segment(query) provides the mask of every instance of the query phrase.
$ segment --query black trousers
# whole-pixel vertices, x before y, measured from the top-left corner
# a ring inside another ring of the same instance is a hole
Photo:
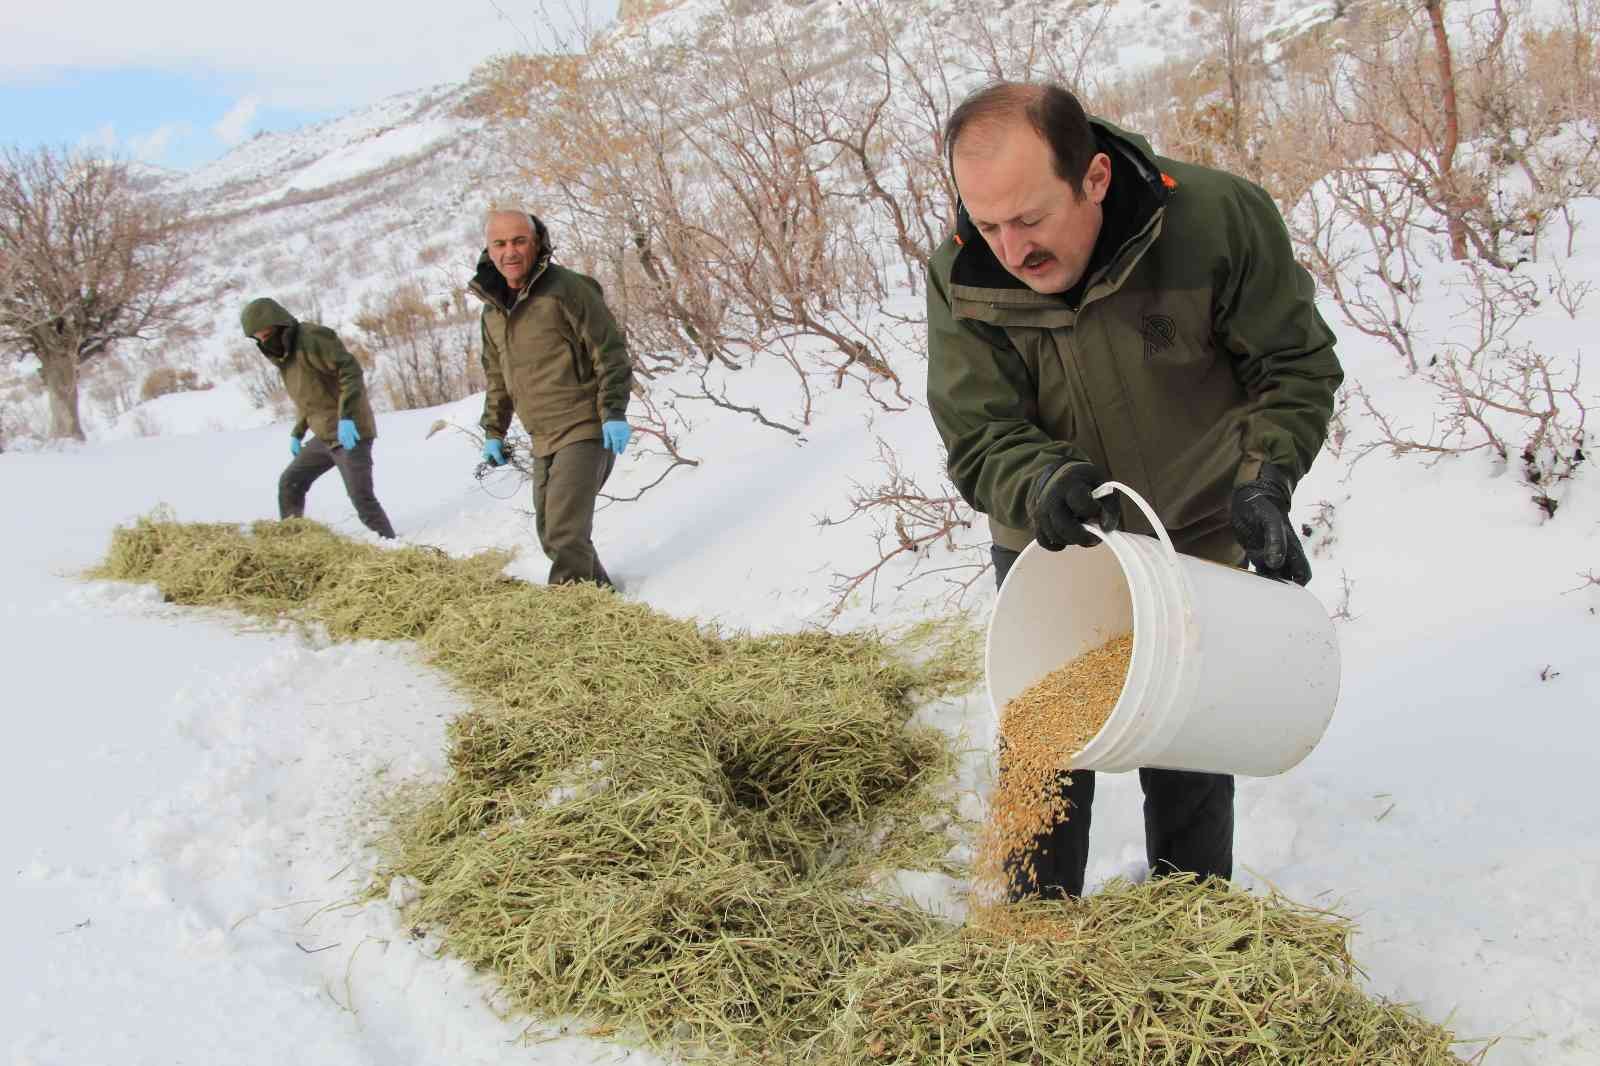
[[[1154,874],[1192,873],[1200,877],[1231,878],[1234,816],[1234,778],[1230,775],[1144,768],[1138,770],[1143,791],[1147,860]],[[1007,863],[1012,898],[1038,895],[1042,898],[1076,897],[1082,894],[1087,861],[1095,778],[1094,771],[1081,770],[1059,775],[1061,794],[1068,804],[1068,817],[1042,832]],[[990,547],[998,588],[1020,553],[995,545]],[[1005,773],[1005,753],[1002,745],[999,772]]]
[[[361,521],[381,537],[393,538],[396,534],[375,494],[373,483],[372,440],[360,440],[353,449],[333,446],[315,436],[307,440],[280,477],[278,495],[280,518],[303,517],[307,494],[312,484],[330,469],[338,468],[348,495]]]

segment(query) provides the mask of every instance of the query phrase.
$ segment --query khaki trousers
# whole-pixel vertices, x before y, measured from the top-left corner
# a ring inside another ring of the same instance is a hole
[[[612,470],[615,456],[599,440],[586,440],[567,445],[547,457],[535,457],[533,465],[534,498],[537,535],[551,566],[547,582],[552,585],[589,580],[606,587],[612,584],[591,540],[596,498]]]

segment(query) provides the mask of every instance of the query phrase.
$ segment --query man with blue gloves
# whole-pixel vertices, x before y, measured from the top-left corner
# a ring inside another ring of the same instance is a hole
[[[291,462],[279,479],[279,518],[302,517],[307,493],[315,479],[337,466],[360,520],[381,537],[394,538],[394,530],[374,492],[372,447],[376,434],[374,416],[366,393],[362,366],[345,348],[334,331],[317,324],[300,322],[272,298],[250,300],[241,313],[241,328],[279,372],[300,417],[291,431]],[[308,429],[315,434],[309,444],[303,440]]]
[[[485,437],[483,459],[496,466],[506,463],[503,442],[513,412],[520,418],[532,441],[536,528],[542,548],[550,561],[549,584],[591,581],[606,587],[613,585],[591,542],[595,500],[633,432],[625,417],[632,386],[631,365],[623,338],[596,280],[551,262],[552,245],[542,220],[522,211],[494,210],[486,218],[486,243],[469,289],[484,302],[481,324],[487,390],[481,424]]]

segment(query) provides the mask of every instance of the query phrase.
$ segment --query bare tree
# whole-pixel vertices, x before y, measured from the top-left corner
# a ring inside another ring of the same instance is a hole
[[[29,152],[7,147],[0,156],[0,255],[4,255],[12,286],[0,299],[0,344],[19,356],[36,355],[50,399],[52,437],[83,439],[78,403],[79,371],[84,364],[109,352],[117,342],[187,333],[185,315],[199,300],[187,287],[198,244],[198,233],[178,204],[147,189],[124,162],[50,147]]]
[[[1442,197],[1450,209],[1445,211],[1452,259],[1462,261],[1468,257],[1467,232],[1460,207],[1456,202],[1460,195],[1454,175],[1455,160],[1460,141],[1460,109],[1457,98],[1457,85],[1452,50],[1444,19],[1443,0],[1425,0],[1438,67],[1439,102],[1443,129],[1432,146]]]
[[[1239,171],[1258,183],[1262,177],[1261,160],[1254,144],[1261,120],[1256,98],[1261,71],[1260,5],[1253,0],[1202,0],[1200,6],[1214,41],[1214,54],[1203,64],[1219,83],[1219,91],[1208,95],[1196,119],[1215,140],[1219,157],[1214,165]]]

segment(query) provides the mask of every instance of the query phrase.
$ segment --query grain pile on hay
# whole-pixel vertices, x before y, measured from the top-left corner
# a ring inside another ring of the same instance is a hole
[[[1033,855],[1028,845],[1060,820],[1072,817],[1058,783],[1073,758],[1100,730],[1112,712],[1124,686],[1132,654],[1133,634],[1125,633],[1105,641],[1037,681],[1008,701],[1001,714],[1000,735],[1004,752],[988,818],[981,831],[975,881],[987,893],[1002,893],[1013,878],[1026,883],[1034,882]]]
[[[1138,886],[1115,882],[1082,903],[1027,903],[979,911],[965,929],[871,961],[849,977],[848,1008],[835,1027],[842,1062],[852,1064],[975,1063],[998,1064],[1296,1064],[1300,1066],[1431,1066],[1456,1063],[1447,1031],[1419,1021],[1397,1006],[1372,1003],[1361,992],[1346,946],[1349,922],[1272,896],[1256,896],[1186,877],[1169,877]]]
[[[946,859],[962,825],[949,784],[955,756],[945,735],[910,723],[917,698],[969,687],[975,678],[975,634],[959,626],[925,634],[916,657],[869,634],[723,635],[592,587],[546,588],[502,579],[498,556],[452,561],[421,549],[388,550],[344,542],[310,523],[196,527],[148,519],[118,532],[102,576],[155,581],[175,600],[293,614],[348,636],[411,635],[472,704],[450,727],[449,776],[397,819],[378,893],[396,876],[415,883],[407,921],[439,931],[447,950],[498,977],[508,1003],[546,1018],[581,1018],[600,1030],[690,1056],[729,1061],[830,1062],[1449,1062],[1449,1034],[1361,996],[1349,976],[1344,924],[1220,887],[1168,883],[1109,891],[1076,904],[1037,904],[956,926],[882,889],[896,868],[968,873]],[[1320,1026],[1378,1057],[1295,1059],[1303,1034]],[[261,575],[280,566],[301,571],[268,586]],[[1389,1043],[1358,1042],[1368,1031],[1393,1035]],[[1406,1059],[1384,1050],[1405,1043],[1416,1052]]]

